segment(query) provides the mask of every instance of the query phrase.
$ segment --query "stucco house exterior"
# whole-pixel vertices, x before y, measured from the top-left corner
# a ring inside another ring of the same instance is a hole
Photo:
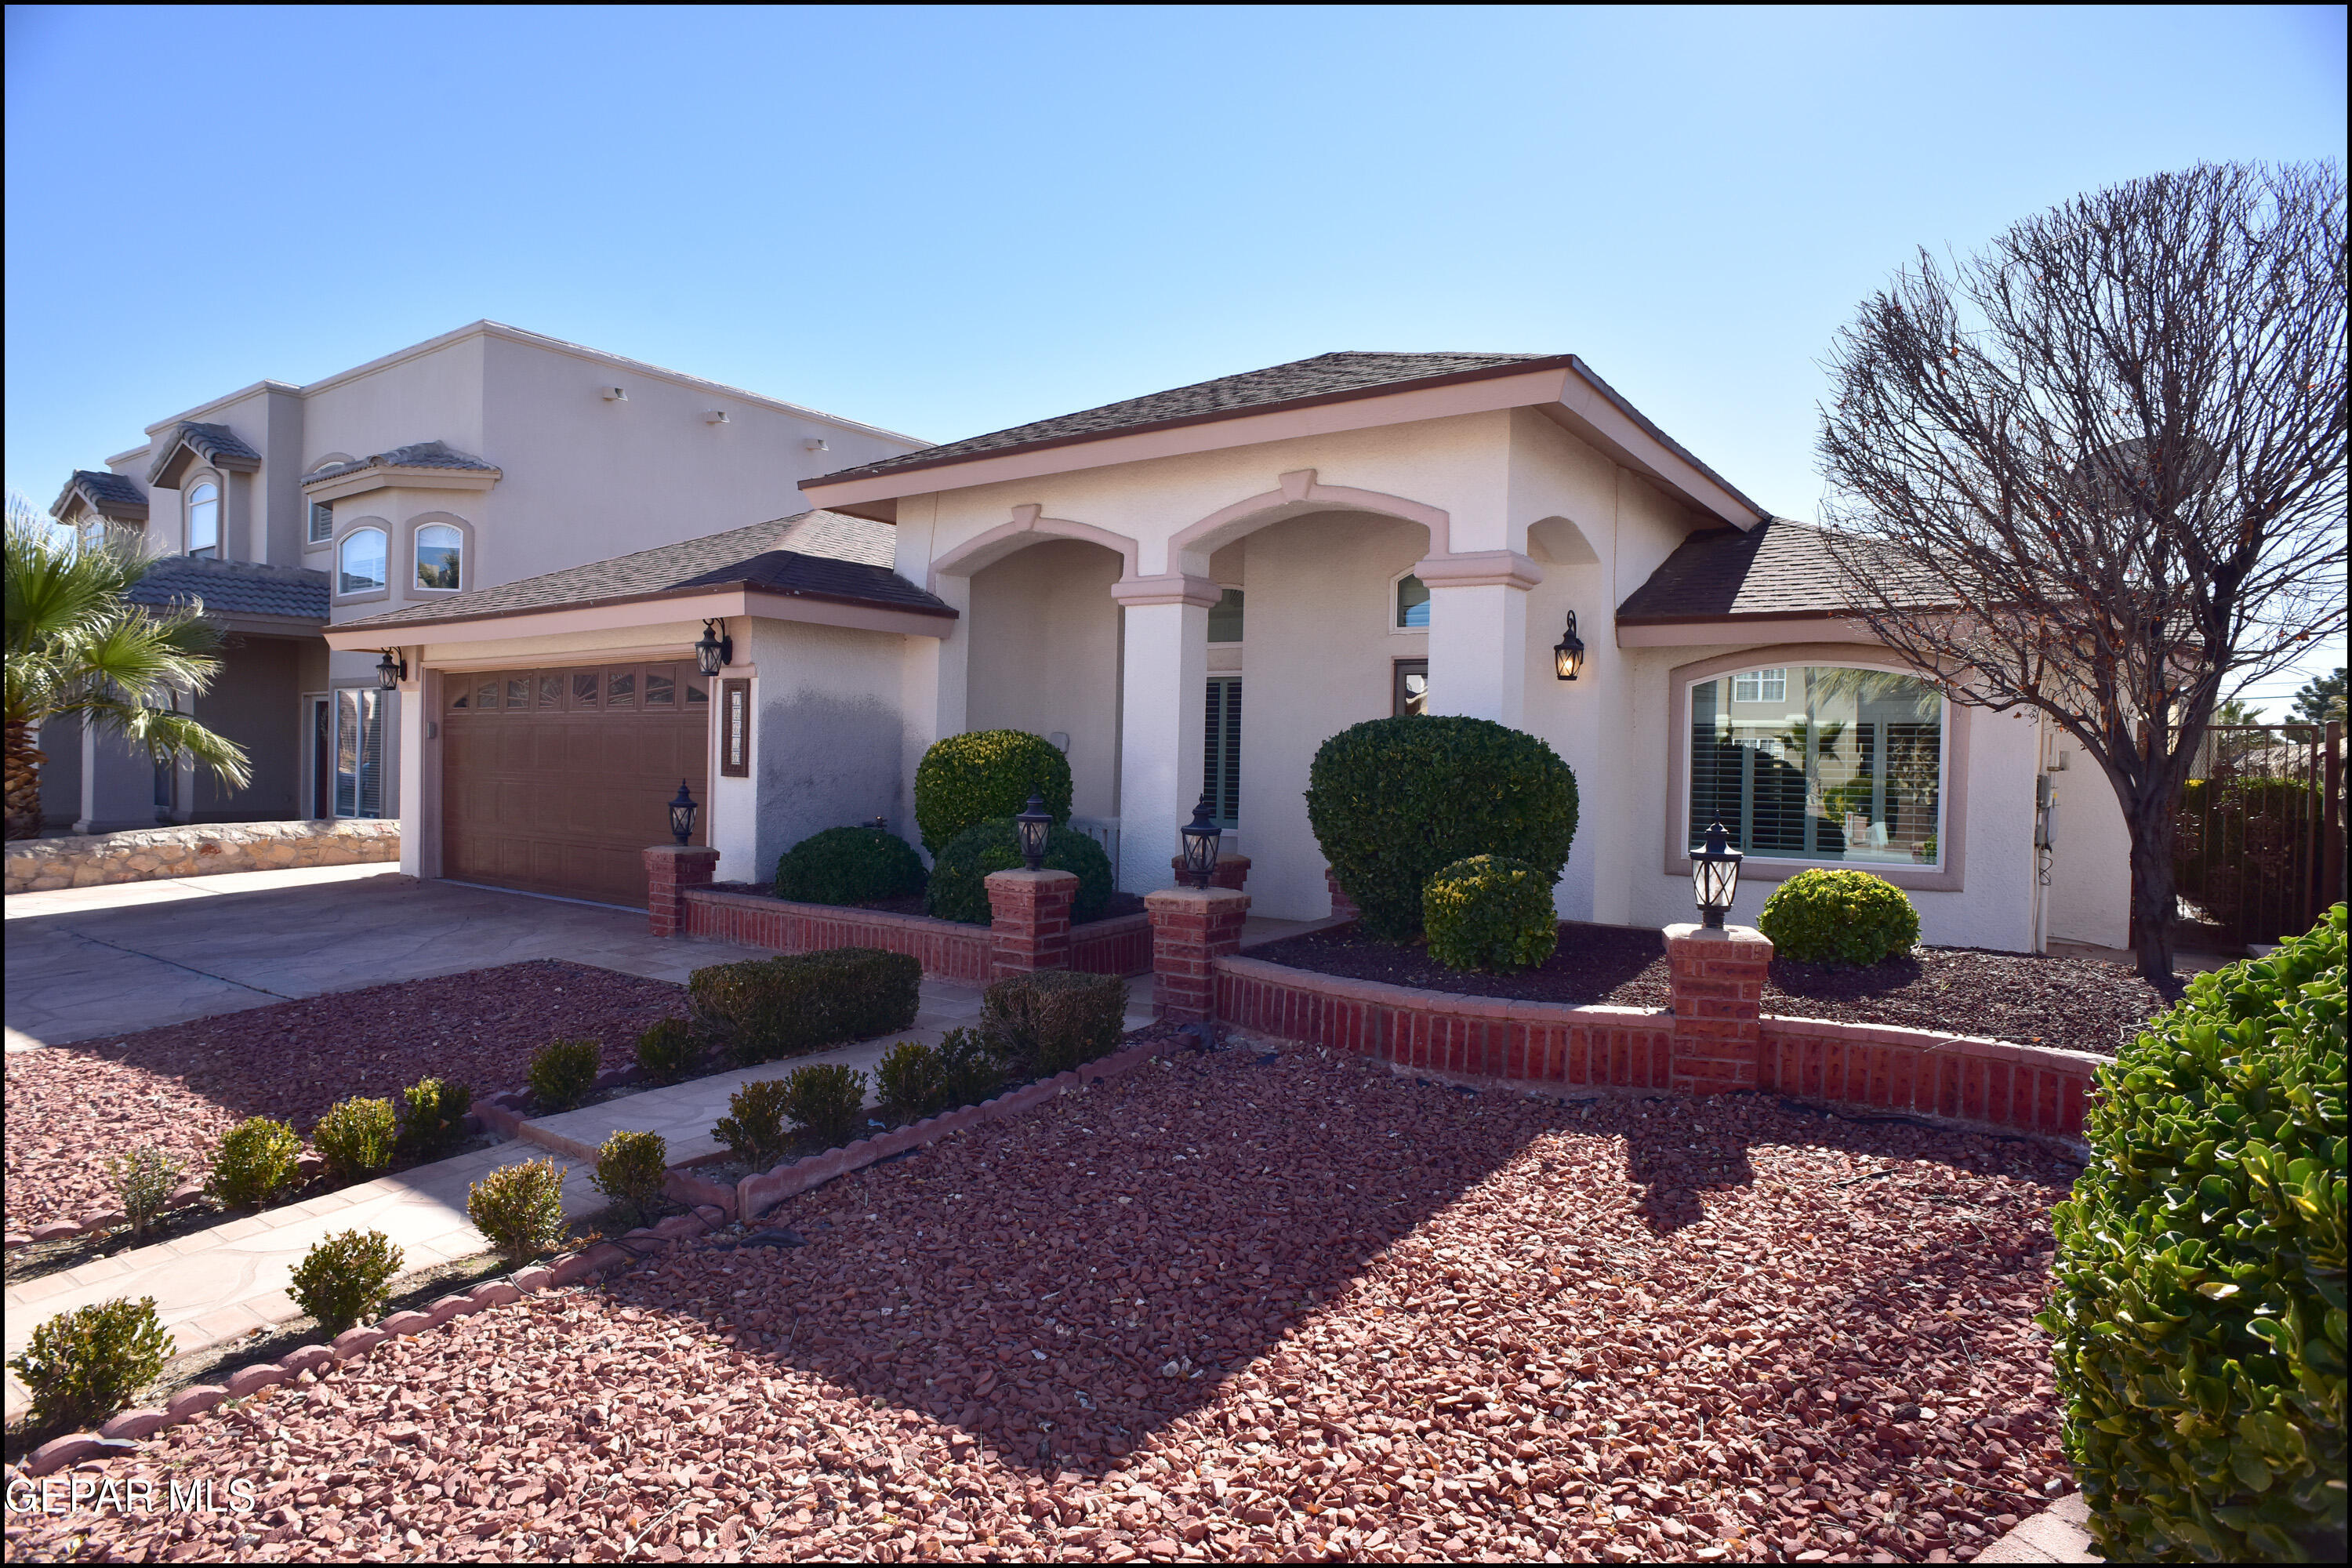
[[[195,600],[228,637],[221,677],[191,704],[200,719],[244,746],[255,763],[252,784],[233,790],[191,766],[173,771],[68,722],[44,734],[44,821],[89,832],[174,822],[402,816],[399,692],[379,690],[373,658],[329,650],[328,626],[402,607],[443,603],[472,591],[651,544],[676,542],[803,509],[797,482],[848,460],[869,461],[919,448],[913,437],[485,320],[310,384],[262,381],[149,425],[144,442],[69,478],[50,510],[69,527],[106,523],[140,530],[161,558],[137,593],[148,604]]]
[[[1690,918],[1689,847],[1716,817],[1748,854],[1735,919],[1749,921],[1777,882],[1806,865],[1865,866],[1911,891],[1928,942],[2037,951],[2057,938],[2120,945],[2127,905],[2121,820],[2101,775],[2042,722],[1949,703],[1847,618],[1819,534],[1770,515],[1654,426],[1573,354],[1332,353],[834,469],[801,481],[808,512],[337,623],[327,635],[341,658],[402,661],[404,868],[626,903],[645,897],[631,853],[661,839],[665,780],[689,779],[722,879],[765,879],[782,850],[816,828],[883,817],[911,839],[913,766],[933,740],[972,728],[1015,727],[1050,737],[1071,760],[1076,822],[1113,847],[1125,889],[1164,886],[1178,829],[1205,787],[1251,868],[1253,910],[1297,920],[1327,914],[1330,900],[1302,795],[1316,747],[1345,725],[1401,710],[1479,715],[1543,736],[1578,773],[1582,823],[1556,898],[1564,918],[1656,925]],[[573,777],[594,759],[659,755],[593,801]],[[706,628],[726,636],[732,661],[711,680],[694,675],[691,647]],[[1559,679],[1553,652],[1573,618],[1587,654],[1574,680]]]

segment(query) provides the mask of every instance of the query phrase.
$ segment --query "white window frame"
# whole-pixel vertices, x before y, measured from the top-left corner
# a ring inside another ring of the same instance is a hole
[[[1733,684],[1732,701],[1766,702],[1785,702],[1788,666],[1759,667],[1736,673],[1729,678]],[[1740,689],[1743,684],[1754,689],[1744,695]]]
[[[1381,611],[1383,626],[1394,637],[1427,637],[1430,629],[1428,626],[1410,626],[1398,625],[1400,594],[1402,583],[1409,578],[1417,580],[1417,572],[1411,567],[1394,574],[1390,578]],[[1423,603],[1433,619],[1433,595]],[[1423,584],[1424,592],[1431,592],[1425,581]]]
[[[223,488],[216,479],[205,478],[184,492],[184,553],[197,558],[222,559],[222,531]],[[196,511],[200,506],[210,509],[211,539],[200,546],[194,539]],[[199,493],[207,491],[210,498],[199,500]]]
[[[392,711],[391,695],[376,686],[350,686],[335,687],[330,694],[328,784],[330,815],[336,820],[381,820],[390,815],[392,784],[390,766]],[[365,736],[364,714],[371,703],[377,709],[376,811],[372,815],[361,810],[362,759],[358,754]],[[345,731],[347,700],[352,710],[351,721],[359,728],[359,739],[355,740],[352,812],[342,810],[342,741]]]
[[[306,531],[306,546],[319,546],[331,543],[333,537],[333,503],[330,501],[310,501],[308,505]]]
[[[333,584],[337,600],[351,600],[387,595],[389,591],[389,574],[391,531],[388,526],[371,521],[354,525],[336,541],[332,563]],[[345,558],[353,542],[363,533],[374,532],[382,542],[383,576],[371,587],[347,588],[345,584]]]
[[[434,595],[462,592],[467,577],[468,540],[466,529],[452,521],[433,520],[419,522],[411,529],[411,592]],[[454,587],[438,587],[425,584],[423,552],[427,548],[424,536],[429,530],[444,530],[456,539],[458,582]]]

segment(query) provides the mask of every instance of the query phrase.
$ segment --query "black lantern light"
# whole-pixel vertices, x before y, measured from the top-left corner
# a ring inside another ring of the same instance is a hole
[[[1576,615],[1572,610],[1568,613],[1564,635],[1554,649],[1557,678],[1564,682],[1576,680],[1586,658],[1585,645],[1578,635]]]
[[[1729,847],[1724,826],[1718,822],[1710,825],[1704,847],[1691,856],[1696,898],[1706,928],[1722,929],[1735,896],[1742,853]]]
[[[1211,796],[1204,791],[1195,809],[1192,822],[1181,829],[1183,858],[1186,871],[1196,889],[1204,890],[1209,888],[1219,856],[1219,845],[1222,830],[1213,820],[1213,811]]]
[[[715,676],[732,661],[732,638],[726,634],[723,621],[706,620],[704,634],[693,647],[699,673],[707,677]]]
[[[1020,851],[1028,870],[1036,871],[1043,868],[1053,818],[1046,810],[1041,795],[1033,793],[1024,810],[1014,817]]]
[[[398,684],[407,677],[407,668],[404,658],[397,658],[393,648],[381,649],[381,658],[375,668],[380,689],[388,691],[396,689]]]
[[[688,781],[682,778],[679,791],[667,806],[671,832],[677,844],[684,847],[690,841],[698,807],[691,795]]]

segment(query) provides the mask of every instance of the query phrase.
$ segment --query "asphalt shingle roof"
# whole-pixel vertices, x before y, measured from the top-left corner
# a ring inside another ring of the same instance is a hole
[[[127,593],[131,602],[158,609],[200,600],[205,612],[224,615],[293,617],[325,623],[329,608],[329,576],[323,571],[184,556],[160,557]]]
[[[1305,401],[1337,398],[1415,382],[1541,364],[1568,364],[1571,356],[1517,353],[1339,352],[1172,389],[937,446],[827,474],[813,484],[879,476],[953,460],[1121,433],[1164,425],[1186,423]]]
[[[462,594],[439,602],[341,624],[344,626],[398,626],[562,608],[740,585],[764,592],[943,616],[954,616],[952,607],[895,573],[895,531],[887,524],[824,510],[813,511]]]
[[[1619,622],[1659,622],[1827,615],[1857,608],[1856,596],[1844,587],[1844,571],[1831,552],[1822,530],[1785,519],[1775,519],[1751,531],[1707,530],[1691,534],[1617,609]]]
[[[436,439],[401,447],[389,451],[326,468],[303,477],[305,485],[339,478],[371,468],[435,468],[465,470],[497,471],[497,466],[448,446],[446,442]]]
[[[53,513],[62,513],[71,497],[79,494],[89,509],[112,521],[143,521],[149,514],[149,505],[145,495],[131,479],[107,470],[75,470],[51,510]]]

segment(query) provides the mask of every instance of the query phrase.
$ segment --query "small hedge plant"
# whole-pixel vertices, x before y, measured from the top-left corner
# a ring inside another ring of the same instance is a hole
[[[597,1189],[641,1222],[660,1200],[667,1173],[667,1143],[660,1134],[649,1131],[615,1131],[601,1146],[592,1180]]]
[[[135,1243],[163,1209],[184,1174],[184,1165],[161,1150],[149,1145],[110,1160],[110,1173],[119,1205],[128,1223],[132,1239]]]
[[[1124,978],[1057,970],[1012,975],[991,984],[983,992],[982,1028],[1001,1058],[1018,1075],[1043,1079],[1070,1070],[1115,1050],[1122,1036],[1128,998]]]
[[[912,1023],[919,1005],[920,963],[914,956],[854,946],[798,955],[714,965],[692,972],[688,984],[695,1026],[719,1044],[733,1065],[745,1068],[904,1028]]]
[[[292,1274],[290,1292],[295,1302],[331,1336],[381,1316],[386,1301],[388,1284],[398,1273],[404,1259],[403,1250],[380,1231],[357,1229],[330,1235],[312,1247]]]
[[[1033,793],[1043,795],[1045,807],[1057,825],[1066,822],[1071,811],[1072,776],[1066,757],[1047,741],[1024,731],[991,730],[946,737],[930,747],[918,765],[915,782],[915,812],[923,847],[936,856],[960,834],[979,823],[1022,813]]]
[[[1551,956],[1558,943],[1559,919],[1553,904],[1553,879],[1539,868],[1503,856],[1482,855],[1457,861],[1433,874],[1423,891],[1423,920],[1431,958],[1454,970],[1511,973],[1537,967]]]
[[[315,1125],[310,1138],[330,1175],[341,1184],[369,1180],[391,1166],[396,1147],[396,1119],[389,1100],[353,1097],[332,1105]]]
[[[2338,903],[2314,930],[2267,956],[2196,977],[2182,1003],[2157,1018],[2099,1074],[2100,1091],[2085,1116],[2093,1159],[2053,1218],[2057,1243],[2052,1303],[2039,1320],[2052,1335],[2069,1463],[2088,1500],[2093,1531],[2110,1561],[2341,1561],[2346,1530],[2346,909]]]
[[[905,1121],[982,1102],[995,1093],[1004,1079],[1004,1070],[994,1046],[981,1030],[969,1028],[948,1030],[937,1047],[903,1040],[877,1065],[877,1090],[881,1105]]]
[[[982,823],[965,830],[939,853],[927,888],[926,907],[932,918],[975,924],[991,924],[992,912],[984,880],[991,872],[1020,868],[1024,863],[1017,846],[1017,830],[1010,817]],[[1112,869],[1106,852],[1095,839],[1075,830],[1058,826],[1049,830],[1045,868],[1074,873],[1080,882],[1073,896],[1070,920],[1075,923],[1096,920],[1114,892]]]
[[[798,1067],[784,1080],[784,1108],[787,1118],[804,1134],[830,1147],[842,1145],[856,1136],[866,1119],[866,1081],[864,1075],[840,1063]]]
[[[36,1328],[25,1351],[6,1363],[31,1395],[32,1424],[38,1429],[93,1430],[125,1406],[138,1391],[161,1374],[173,1342],[161,1323],[152,1296],[135,1300],[120,1300],[87,1306],[51,1318]]]
[[[1465,858],[1492,854],[1519,860],[1555,880],[1568,859],[1578,821],[1578,794],[1573,772],[1543,740],[1489,721],[1466,717],[1412,715],[1365,721],[1326,740],[1311,763],[1307,797],[1310,826],[1340,889],[1360,911],[1364,932],[1389,941],[1408,941],[1423,931],[1424,888],[1433,874]]]
[[[515,1163],[491,1172],[469,1186],[467,1216],[510,1267],[519,1267],[556,1246],[563,1237],[565,1227],[562,1195],[565,1171],[550,1159],[541,1158]]]
[[[1908,952],[1919,938],[1919,920],[1906,894],[1884,879],[1861,870],[1816,868],[1801,872],[1785,881],[1768,898],[1759,917],[1759,928],[1774,945],[1774,956],[1800,962],[1865,966]]]
[[[593,1038],[555,1040],[534,1054],[528,1068],[527,1083],[538,1107],[559,1112],[578,1106],[593,1089],[601,1061],[601,1044]]]
[[[298,1184],[301,1140],[288,1123],[257,1116],[242,1122],[225,1134],[214,1156],[206,1190],[223,1208],[263,1208]]]
[[[780,1162],[793,1140],[787,1129],[788,1091],[783,1080],[769,1079],[743,1083],[730,1098],[729,1113],[713,1125],[713,1137],[752,1173],[763,1173]]]
[[[471,1090],[466,1083],[437,1078],[425,1078],[404,1089],[398,1145],[401,1154],[415,1161],[436,1157],[454,1143],[463,1131],[463,1122],[470,1109]]]
[[[926,879],[921,858],[913,847],[887,830],[864,826],[845,826],[824,830],[794,845],[779,860],[773,887],[778,899],[830,905],[853,905],[887,900],[920,890]]]
[[[658,1020],[642,1032],[635,1045],[635,1062],[653,1083],[672,1085],[694,1075],[704,1056],[704,1044],[688,1020],[674,1017]]]
[[[900,1041],[878,1061],[876,1073],[877,1100],[887,1111],[907,1121],[934,1113],[940,1109],[941,1074],[940,1053],[932,1047],[914,1040]]]

